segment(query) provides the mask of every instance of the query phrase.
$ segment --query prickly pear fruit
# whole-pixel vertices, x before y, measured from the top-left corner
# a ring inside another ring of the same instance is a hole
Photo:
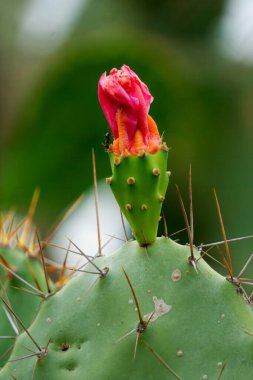
[[[141,246],[144,246],[154,242],[156,237],[161,210],[168,184],[169,178],[167,170],[167,150],[160,149],[155,154],[148,153],[142,156],[129,156],[125,158],[121,156],[116,156],[110,152],[110,157],[112,172],[112,177],[108,178],[107,180],[121,209],[128,221],[132,229],[133,234]]]

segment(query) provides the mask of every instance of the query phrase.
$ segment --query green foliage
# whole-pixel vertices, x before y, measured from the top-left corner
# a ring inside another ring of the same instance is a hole
[[[195,0],[182,1],[150,0],[142,0],[137,2],[131,1],[136,11],[143,12],[145,16],[142,18],[144,22],[144,26],[150,30],[150,28],[159,33],[162,33],[168,36],[171,34],[186,40],[190,40],[195,38],[202,39],[211,32],[215,24],[223,12],[226,1],[212,0],[201,1]]]
[[[198,260],[197,273],[189,263],[189,247],[180,245],[166,238],[160,238],[150,247],[142,248],[135,242],[128,242],[111,256],[95,258],[94,263],[101,268],[109,268],[107,275],[102,278],[97,274],[84,273],[74,279],[58,293],[43,302],[39,314],[29,330],[32,336],[41,347],[46,349],[40,358],[35,356],[10,363],[0,372],[0,379],[5,380],[12,376],[20,380],[27,380],[28,373],[35,380],[52,378],[56,380],[71,379],[75,380],[126,379],[157,379],[162,380],[173,378],[192,380],[199,379],[217,379],[222,375],[222,379],[226,380],[242,378],[246,380],[251,379],[253,337],[252,336],[253,317],[251,308],[236,290],[237,287],[218,274],[202,260]],[[11,359],[18,359],[29,354],[28,349],[39,352],[30,339],[24,332],[17,340]],[[140,322],[135,307],[134,297],[122,268],[126,271],[139,303],[142,319],[149,322],[137,342],[135,360],[134,355],[137,335],[136,329]],[[96,272],[95,268],[89,264],[86,270]],[[194,251],[195,258],[199,259],[199,253]],[[157,303],[156,309],[153,302]]]

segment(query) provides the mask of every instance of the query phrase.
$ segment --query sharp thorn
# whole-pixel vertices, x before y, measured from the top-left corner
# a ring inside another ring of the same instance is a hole
[[[198,274],[197,263],[197,262],[194,258],[193,261],[191,257],[190,256],[189,261],[190,263],[194,269],[197,274]]]
[[[44,275],[46,283],[48,294],[51,294],[52,292],[50,287],[49,282],[48,276],[45,264],[44,255],[41,243],[39,237],[37,229],[36,232],[37,239],[39,246],[39,250],[41,257],[43,267]]]
[[[42,349],[39,345],[31,335],[27,328],[24,325],[22,321],[18,316],[3,298],[0,295],[0,297],[2,301],[11,313],[20,324],[23,328],[31,340],[39,350],[40,351],[42,351]]]
[[[0,361],[10,353],[14,346],[14,344],[9,347],[8,348],[0,357]]]
[[[225,230],[223,221],[220,207],[217,195],[215,189],[214,190],[214,194],[216,206],[218,213],[221,229],[225,246],[225,247],[227,258],[229,269],[229,271],[232,277],[233,277],[233,271],[231,257],[229,248],[228,244]]]
[[[134,351],[134,359],[135,361],[137,350],[138,342],[141,334],[137,332],[136,337]]]
[[[28,244],[28,239],[30,231],[32,224],[32,220],[37,207],[38,202],[40,193],[40,191],[39,189],[35,189],[31,202],[27,216],[25,222],[23,232],[20,238],[20,242],[21,246],[27,246]]]
[[[5,269],[15,277],[32,289],[39,294],[44,298],[46,298],[46,295],[42,292],[40,291],[25,280],[13,271],[6,266],[0,262],[0,266],[1,266]]]
[[[162,210],[162,215],[164,226],[164,234],[167,239],[169,235],[168,236],[168,231],[166,219],[163,211]]]
[[[195,261],[193,250],[193,246],[192,237],[191,231],[188,219],[184,204],[180,191],[178,185],[176,185],[176,187],[179,199],[180,204],[183,214],[187,231],[189,243],[190,248],[191,260],[194,261]]]
[[[42,297],[37,293],[33,292],[25,288],[21,287],[11,286],[11,288],[21,291],[26,292],[26,293],[40,297]]]
[[[97,269],[102,277],[106,276],[105,275],[103,271],[88,257],[90,256],[88,256],[74,243],[71,239],[67,238],[71,243],[72,244],[74,245],[81,254],[82,255],[86,258],[91,265]]]
[[[193,205],[192,188],[192,170],[191,165],[190,163],[189,172],[189,181],[188,179],[189,185],[189,196],[190,214],[190,222],[191,240],[191,241],[193,245],[194,237],[194,230],[193,213]]]
[[[12,339],[16,339],[16,336],[0,336],[0,339],[5,339],[3,340],[7,339],[5,340]]]
[[[26,259],[28,267],[29,270],[32,276],[37,288],[41,293],[42,291],[42,290],[40,286],[39,282],[34,271],[29,259],[29,257],[27,254]]]
[[[136,332],[136,328],[134,328],[134,329],[124,335],[118,339],[115,343],[116,344],[120,342],[129,336],[133,333]]]
[[[171,237],[180,233],[186,230],[187,230],[186,226],[185,228],[183,228],[169,235],[169,237]]]
[[[114,235],[106,234],[104,235],[111,237],[111,239],[114,239],[119,240],[123,242],[125,242],[125,240],[118,237]]]
[[[58,280],[60,287],[62,287],[64,282],[66,268],[68,256],[70,247],[71,247],[71,243],[69,242],[68,248],[67,248],[64,260],[63,265],[60,271],[59,276],[59,280]]]
[[[139,321],[142,325],[144,322],[140,309],[140,308],[136,294],[132,284],[128,275],[124,269],[122,266],[122,268],[123,272],[126,278],[131,291],[135,301],[135,303],[137,310],[139,318]]]
[[[226,365],[226,363],[224,363],[221,368],[221,370],[217,379],[217,380],[221,380],[221,378],[224,372]]]
[[[147,348],[160,363],[167,369],[170,374],[174,376],[177,380],[182,380],[182,378],[175,373],[172,369],[158,353],[145,341],[143,341],[144,344]]]
[[[252,253],[246,262],[242,269],[238,275],[238,277],[241,277],[242,275],[245,271],[252,260],[253,258],[253,253]]]
[[[47,245],[53,247],[58,248],[58,249],[66,251],[67,248],[66,247],[62,247],[58,245],[51,242],[48,242]],[[79,252],[73,250],[69,250],[69,253],[73,253],[79,255],[79,256],[83,256],[84,255]],[[89,256],[88,257],[93,259],[93,256],[87,255],[85,256]],[[42,241],[43,246],[44,246],[44,242]]]
[[[224,240],[220,241],[206,244],[200,244],[197,248],[199,249],[209,247],[214,247],[214,246],[223,244],[226,242]],[[249,235],[245,236],[236,238],[227,239],[227,241],[228,243],[233,242],[235,242],[251,238],[253,238],[253,235]]]
[[[203,253],[202,255],[202,252],[200,256],[197,260],[197,262],[201,259],[205,258],[203,257],[206,256],[207,256],[218,264],[224,268],[226,268],[224,264],[223,264],[218,260],[211,255],[206,251],[202,251]]]
[[[11,316],[6,309],[6,307],[5,309],[3,304],[2,306],[4,309],[5,313],[11,324],[13,329],[18,336],[20,332],[19,327],[15,318],[12,318]],[[0,281],[1,289],[3,293],[8,304],[11,306],[11,304],[6,291],[5,287],[0,278]]]
[[[30,358],[35,356],[39,357],[40,353],[39,351],[39,353],[35,353],[23,356],[24,357],[21,357],[14,359],[9,360],[8,363],[14,362]]]
[[[5,313],[8,320],[9,320],[10,324],[12,327],[17,336],[21,333],[20,332],[15,322],[14,321],[14,320],[8,311],[3,304],[2,307]]]

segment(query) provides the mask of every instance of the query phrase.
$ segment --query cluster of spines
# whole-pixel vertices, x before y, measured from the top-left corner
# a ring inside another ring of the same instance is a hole
[[[26,321],[33,318],[39,304],[39,299],[45,300],[52,296],[57,289],[61,289],[70,279],[74,273],[74,269],[70,274],[66,274],[67,269],[66,265],[68,250],[62,267],[43,256],[45,247],[50,244],[50,240],[56,231],[66,218],[79,203],[81,198],[77,200],[64,216],[59,224],[54,227],[46,239],[42,242],[36,229],[33,223],[33,217],[35,213],[39,197],[39,191],[35,190],[27,215],[22,219],[17,218],[14,212],[5,213],[0,216],[0,269],[2,273],[0,283],[1,287],[0,292],[0,306],[3,310],[7,320],[1,322],[2,327],[7,324],[9,319],[11,329],[14,330],[15,336],[0,335],[0,340],[11,341],[21,333],[17,323],[19,311],[17,308],[15,313],[12,307],[13,300],[12,295],[16,291],[20,292],[19,299],[19,303],[22,308],[22,304],[26,299],[29,305],[26,314]],[[0,352],[0,359],[2,365],[5,361],[8,354],[9,354],[14,345],[10,344],[5,352],[3,346]],[[50,272],[59,272],[59,277],[57,282],[53,283],[48,274]],[[30,298],[34,295],[36,299]],[[3,328],[0,333],[4,333]]]

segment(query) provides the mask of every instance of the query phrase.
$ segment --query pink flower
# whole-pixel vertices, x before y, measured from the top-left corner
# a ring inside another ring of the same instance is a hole
[[[124,65],[120,70],[113,68],[108,76],[103,72],[98,84],[98,96],[100,104],[114,136],[114,141],[112,146],[112,150],[115,154],[126,156],[130,154],[137,155],[146,152],[154,153],[158,150],[160,143],[160,137],[155,122],[148,114],[150,105],[153,100],[148,88],[128,66]]]

